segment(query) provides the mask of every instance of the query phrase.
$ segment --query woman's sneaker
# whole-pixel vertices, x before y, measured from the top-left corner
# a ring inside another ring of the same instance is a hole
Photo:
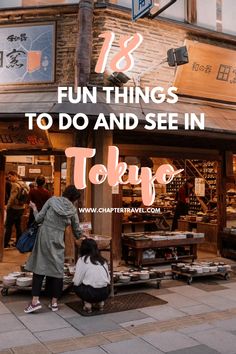
[[[98,303],[98,307],[100,311],[103,311],[104,309],[104,301],[102,301]]]
[[[51,304],[51,303],[47,306],[52,310],[50,311],[54,312],[59,310],[58,305],[57,303]]]
[[[42,308],[42,304],[41,306],[40,302],[38,302],[35,304],[30,303],[24,310],[25,313],[31,313],[36,311]]]
[[[84,302],[83,310],[87,312],[87,313],[91,313],[92,311],[92,304],[87,302]]]

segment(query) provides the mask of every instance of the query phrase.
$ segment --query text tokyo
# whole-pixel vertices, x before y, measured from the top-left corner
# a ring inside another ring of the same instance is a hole
[[[135,185],[141,184],[141,192],[143,204],[147,206],[152,205],[155,199],[155,181],[161,184],[167,184],[171,182],[175,176],[182,172],[184,170],[174,170],[173,166],[169,164],[163,164],[158,168],[153,177],[151,168],[147,167],[143,167],[140,169],[135,165],[128,165],[124,162],[119,162],[119,149],[115,146],[109,146],[108,151],[108,159],[107,166],[100,164],[95,165],[90,169],[88,177],[90,182],[97,185],[102,184],[107,179],[108,184],[112,187],[113,186],[128,184],[129,183]],[[65,150],[66,157],[75,158],[74,165],[74,183],[77,189],[84,189],[87,187],[86,180],[87,179],[86,170],[87,159],[94,157],[97,149],[76,147],[70,147]],[[122,179],[126,173],[128,169],[128,178],[124,180]]]

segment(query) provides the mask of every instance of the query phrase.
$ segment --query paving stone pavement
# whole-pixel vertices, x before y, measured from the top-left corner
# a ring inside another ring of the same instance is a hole
[[[167,353],[172,354],[236,354],[236,281],[227,282],[220,280],[212,284],[197,282],[194,286],[190,286],[185,283],[177,284],[168,280],[168,291],[165,287],[165,282],[162,290],[146,288],[148,292],[167,301],[167,304],[111,314],[103,314],[92,317],[83,317],[62,303],[59,311],[55,313],[50,312],[46,305],[37,313],[24,315],[25,298],[9,295],[8,299],[0,297],[0,354],[50,354],[54,353],[71,354],[142,354],[146,353],[153,354]]]

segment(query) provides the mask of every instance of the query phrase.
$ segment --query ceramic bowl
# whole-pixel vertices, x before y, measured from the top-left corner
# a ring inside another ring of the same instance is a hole
[[[200,274],[203,273],[203,268],[201,267],[196,267],[195,269],[199,275]]]
[[[217,272],[218,271],[218,267],[216,266],[210,266],[212,267],[208,267],[210,268],[210,272]]]
[[[16,283],[16,278],[8,275],[9,276],[3,276],[3,284],[7,286],[14,286]]]
[[[126,276],[122,275],[119,277],[119,281],[123,283],[127,283],[130,282],[131,278],[130,276]]]
[[[28,277],[19,277],[18,279],[17,277],[16,284],[20,287],[27,287],[32,285],[32,278]]]
[[[210,267],[206,266],[203,266],[202,269],[203,269],[203,273],[208,273],[210,271]]]
[[[19,272],[15,271],[17,272],[13,272],[9,274],[9,276],[18,277],[20,277],[21,275],[21,278],[24,274],[24,272]]]
[[[227,271],[231,270],[231,265],[225,265],[225,267]]]
[[[140,280],[145,280],[149,279],[150,275],[149,272],[145,271],[141,272],[140,272],[139,276]]]

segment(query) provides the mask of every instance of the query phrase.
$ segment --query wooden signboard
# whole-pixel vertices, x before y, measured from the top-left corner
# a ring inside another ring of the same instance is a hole
[[[52,148],[51,141],[50,143],[48,132],[44,130],[39,129],[36,125],[32,131],[28,129],[28,123],[26,119],[10,119],[8,120],[4,119],[0,121],[0,150],[21,150],[25,151],[26,150],[45,149]]]
[[[178,67],[174,84],[178,89],[178,93],[189,96],[215,99],[223,101],[227,101],[236,103],[236,50],[233,50],[194,41],[187,40],[186,45],[188,49],[189,59],[189,63]]]
[[[22,6],[26,7],[29,6],[34,6],[51,5],[64,4],[68,1],[64,0],[23,0]]]

